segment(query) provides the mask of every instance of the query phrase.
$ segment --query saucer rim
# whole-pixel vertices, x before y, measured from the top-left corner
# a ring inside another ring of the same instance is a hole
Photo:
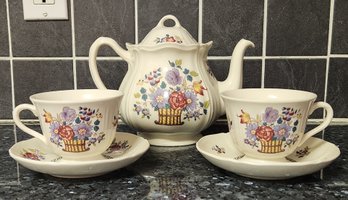
[[[339,148],[334,144],[332,143],[319,138],[312,137],[308,140],[320,140],[327,143],[331,146],[333,147],[335,156],[328,158],[324,159],[319,159],[315,161],[306,161],[300,162],[302,161],[294,162],[282,162],[275,160],[264,160],[252,158],[248,157],[258,162],[245,161],[242,159],[237,160],[233,158],[228,158],[217,155],[210,152],[200,147],[204,141],[204,140],[208,140],[211,137],[217,137],[222,136],[224,137],[228,135],[228,132],[221,132],[215,134],[207,135],[203,137],[196,143],[196,147],[199,152],[203,155],[205,155],[221,161],[226,161],[232,163],[242,163],[247,165],[260,166],[265,166],[269,165],[276,166],[300,166],[317,165],[319,164],[331,162],[340,156],[341,152]],[[302,146],[296,148],[299,148],[304,145],[300,145]],[[323,156],[323,158],[327,157]]]
[[[140,149],[134,153],[127,156],[127,151],[123,154],[117,157],[111,159],[93,160],[69,160],[69,162],[45,162],[24,158],[15,154],[13,149],[17,146],[21,145],[25,142],[36,141],[41,141],[37,138],[32,138],[15,143],[8,151],[10,156],[15,160],[18,162],[22,162],[29,163],[34,165],[43,166],[54,166],[52,167],[61,166],[74,166],[78,165],[81,166],[95,164],[111,163],[124,160],[127,159],[131,159],[136,158],[140,155],[144,154],[150,147],[150,146],[149,142],[145,139],[132,133],[122,132],[118,132],[115,134],[117,134],[134,137],[141,140],[142,143],[143,141],[145,146],[144,150],[139,151],[141,150]],[[50,154],[54,154],[58,156],[59,157],[60,156],[56,154],[51,151],[49,151]],[[136,148],[141,148],[139,147],[141,146],[137,145],[133,147]],[[64,158],[61,159],[64,160]]]

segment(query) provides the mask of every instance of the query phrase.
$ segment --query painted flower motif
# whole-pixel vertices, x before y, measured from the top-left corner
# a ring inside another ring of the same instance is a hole
[[[60,137],[66,140],[72,140],[74,136],[74,131],[70,126],[64,125],[62,126],[60,126],[58,130],[58,133]]]
[[[178,69],[174,68],[168,71],[167,72],[165,76],[166,81],[171,85],[175,86],[181,84],[183,80],[183,79],[180,75],[180,73]]]
[[[142,107],[140,105],[136,105],[134,106],[135,108],[133,109],[137,112],[138,116],[142,111]]]
[[[274,130],[269,126],[259,126],[256,130],[256,134],[257,138],[261,139],[259,140],[271,141],[274,135]]]
[[[195,93],[188,91],[186,93],[185,91],[186,104],[187,102],[186,109],[189,110],[195,110],[197,105],[197,97]]]
[[[59,131],[60,123],[56,121],[55,121],[51,123],[50,122],[49,130],[50,128],[50,133],[53,135],[58,135]]]
[[[160,88],[156,88],[158,89],[153,93],[149,95],[151,100],[151,105],[154,107],[158,108],[158,109],[166,107],[165,106],[167,102],[168,104],[168,96],[167,91]]]
[[[171,93],[169,97],[169,100],[168,100],[171,107],[171,108],[176,109],[181,109],[185,108],[185,107],[187,104],[186,98],[184,93],[182,92],[178,92],[174,91],[176,92]]]
[[[289,137],[290,131],[291,131],[291,127],[288,125],[284,123],[285,124],[281,124],[274,126],[275,138],[276,136],[277,140],[284,140]]]
[[[83,140],[86,138],[90,137],[92,133],[91,130],[92,132],[92,127],[90,125],[83,123],[79,124],[78,124],[73,127],[73,132],[74,130],[75,135],[78,139]]]
[[[33,152],[24,152],[22,155],[24,158],[32,160],[40,161],[45,159],[43,155],[42,156],[39,150],[30,150]]]
[[[263,120],[268,123],[272,123],[274,122],[278,119],[279,115],[279,114],[278,110],[274,109],[271,107],[267,107],[265,112],[263,116]]]
[[[245,112],[242,110],[241,109],[242,114],[237,117],[240,117],[240,123],[245,124],[247,124],[251,122],[250,114],[246,112]]]
[[[75,110],[68,107],[64,107],[63,110],[64,111],[60,113],[60,117],[62,120],[70,123],[74,121],[77,115]]]
[[[138,80],[137,86],[140,88],[133,94],[136,99],[132,106],[134,106],[133,111],[143,118],[151,119],[150,118],[158,115],[158,120],[153,121],[155,124],[166,125],[181,125],[185,123],[180,120],[199,119],[201,115],[207,115],[210,102],[206,97],[200,97],[204,95],[204,90],[207,90],[198,72],[187,67],[183,66],[183,62],[180,58],[173,61],[168,60],[169,65],[156,68],[144,74],[144,78]],[[153,115],[152,111],[157,112],[157,115]],[[157,42],[161,41],[159,37]],[[169,115],[167,117],[167,113],[172,113]],[[170,40],[174,38],[166,38]],[[177,38],[174,39],[178,42]]]
[[[250,123],[246,125],[246,132],[247,138],[254,139],[256,139],[256,133],[258,126],[258,124],[254,123]]]
[[[144,108],[142,111],[142,114],[147,117],[152,115],[150,113],[150,112],[148,108]]]

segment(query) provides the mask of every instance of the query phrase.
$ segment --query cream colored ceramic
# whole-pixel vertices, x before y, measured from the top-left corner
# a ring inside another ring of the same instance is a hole
[[[128,71],[119,89],[125,93],[120,110],[123,121],[130,126],[139,131],[141,135],[149,140],[150,144],[164,146],[186,145],[195,143],[200,136],[200,132],[211,124],[215,119],[224,114],[225,110],[219,93],[231,88],[241,88],[242,78],[242,66],[244,53],[247,47],[255,45],[251,42],[243,39],[236,45],[233,53],[228,78],[222,82],[217,81],[207,64],[207,54],[213,42],[203,44],[197,43],[194,39],[180,23],[177,18],[171,15],[167,15],[162,18],[157,25],[147,35],[140,44],[126,44],[127,50],[122,49],[114,39],[103,37],[99,38],[92,44],[89,54],[89,64],[92,77],[98,88],[102,89],[106,88],[99,76],[97,68],[96,59],[99,48],[103,45],[109,46],[128,63]],[[164,22],[174,20],[174,26],[167,27]]]
[[[29,97],[33,104],[22,104],[17,106],[13,112],[13,119],[17,126],[25,132],[39,139],[57,154],[62,156],[66,159],[70,159],[77,160],[95,156],[100,154],[106,150],[114,139],[118,120],[119,108],[123,94],[119,91],[113,90],[83,89],[81,90],[68,90],[47,92],[35,94]],[[35,131],[29,128],[22,123],[19,116],[22,110],[29,110],[35,114],[39,119],[40,124],[43,134]]]
[[[49,174],[53,176],[65,178],[84,178],[97,176],[122,168],[134,162],[142,156],[149,148],[149,144],[147,140],[132,134],[126,133],[118,132],[114,141],[105,152],[101,155],[96,156],[83,161],[67,160],[51,151],[51,149],[40,140],[36,138],[31,139],[19,142],[10,148],[9,152],[11,157],[25,167],[31,170],[42,173]]]
[[[230,129],[231,137],[237,148],[248,156],[260,159],[279,159],[287,156],[294,152],[296,148],[300,146],[311,137],[321,131],[329,125],[333,117],[333,111],[330,105],[324,102],[315,102],[317,95],[313,93],[299,90],[281,89],[242,89],[226,91],[221,94],[226,106],[226,114],[229,124],[231,124]],[[313,129],[305,133],[305,129],[308,117],[312,112],[319,108],[325,109],[326,116],[322,123]]]
[[[216,166],[226,170],[240,175],[257,179],[266,179],[270,180],[283,179],[287,179],[299,176],[310,174],[320,170],[327,166],[337,158],[340,154],[339,148],[333,144],[317,138],[311,137],[299,147],[295,150],[296,151],[284,159],[275,161],[273,160],[260,160],[247,157],[236,148],[235,143],[231,142],[229,133],[218,133],[220,134],[209,135],[202,138],[197,142],[196,146],[199,152],[209,161]]]

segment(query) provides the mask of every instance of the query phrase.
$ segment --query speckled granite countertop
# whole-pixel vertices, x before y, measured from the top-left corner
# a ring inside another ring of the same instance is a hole
[[[348,199],[348,164],[347,160],[348,126],[329,126],[325,132],[325,139],[339,146],[341,154],[334,162],[323,171],[323,179],[320,178],[320,171],[310,175],[280,181],[267,181],[245,178],[218,168],[207,161],[196,149],[194,145],[182,147],[152,147],[137,161],[131,165],[124,168],[99,177],[83,179],[63,179],[31,171],[17,164],[8,154],[8,149],[15,143],[14,126],[0,126],[0,199],[89,199],[93,198],[102,199],[308,199]],[[215,124],[203,133],[210,134],[226,131],[226,125]],[[17,141],[21,141],[31,137],[17,129]],[[135,132],[122,125],[117,128],[121,131]]]

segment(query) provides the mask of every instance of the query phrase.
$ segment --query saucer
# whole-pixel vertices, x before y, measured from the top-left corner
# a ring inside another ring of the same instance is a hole
[[[196,146],[199,152],[209,161],[216,166],[233,173],[252,178],[259,179],[272,180],[287,179],[313,173],[327,166],[340,155],[340,150],[336,145],[314,137],[309,139],[301,146],[296,149],[295,152],[284,159],[280,160],[271,160],[273,161],[260,160],[244,156],[244,154],[238,151],[231,140],[229,133],[218,133],[220,134],[209,135],[202,138],[197,142]]]
[[[31,170],[47,174],[58,177],[67,178],[83,178],[99,176],[126,166],[134,162],[138,159],[148,150],[149,146],[148,141],[140,137],[130,133],[118,132],[116,135],[115,140],[109,148],[101,155],[81,161],[67,160],[58,155],[55,154],[43,143],[39,139],[35,138],[19,142],[12,146],[9,150],[10,156],[23,166]]]

